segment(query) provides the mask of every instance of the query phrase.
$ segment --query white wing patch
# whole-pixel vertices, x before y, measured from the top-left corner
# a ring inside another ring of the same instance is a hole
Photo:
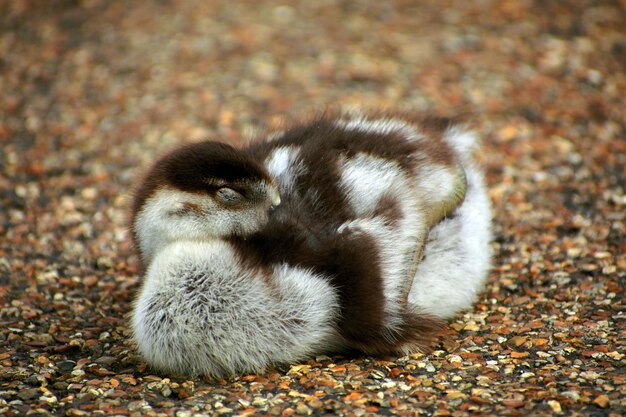
[[[417,130],[404,121],[390,118],[386,118],[371,120],[361,115],[348,120],[344,120],[340,119],[335,122],[336,126],[350,131],[354,130],[370,134],[383,135],[388,135],[392,133],[398,133],[408,141],[415,141],[423,139],[425,137],[416,131]]]
[[[363,153],[360,153],[349,159],[344,158],[339,160],[341,175],[340,183],[347,196],[351,206],[357,216],[365,216],[374,211],[381,198],[386,194],[395,194],[401,186],[406,185],[406,179],[397,163]]]
[[[304,170],[304,166],[299,159],[300,152],[300,148],[291,146],[281,147],[276,149],[265,159],[264,164],[269,173],[273,178],[279,188],[280,193],[283,194],[291,190],[296,179]]]

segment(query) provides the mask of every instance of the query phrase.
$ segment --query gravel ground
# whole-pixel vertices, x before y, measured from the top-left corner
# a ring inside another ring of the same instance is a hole
[[[154,0],[141,2],[0,0],[0,414],[9,416],[158,415],[346,415],[519,416],[523,415],[618,416],[626,415],[626,237],[626,72],[625,1],[533,1],[529,0],[471,1],[196,1]],[[132,179],[157,155],[182,141],[213,137],[236,143],[294,116],[335,103],[404,108],[448,114],[470,112],[485,143],[484,161],[496,214],[495,265],[486,288],[473,311],[456,316],[446,332],[452,337],[432,354],[401,357],[321,357],[266,373],[216,381],[153,374],[137,357],[129,340],[127,314],[140,281],[126,226],[126,204]]]

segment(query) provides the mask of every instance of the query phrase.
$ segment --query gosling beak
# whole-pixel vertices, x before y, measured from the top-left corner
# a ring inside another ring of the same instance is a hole
[[[271,205],[270,209],[273,210],[280,205],[281,201],[281,199],[277,189],[275,187],[271,187],[270,189],[270,193]]]

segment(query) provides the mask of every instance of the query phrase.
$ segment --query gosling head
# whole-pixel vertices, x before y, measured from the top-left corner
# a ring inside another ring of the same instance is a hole
[[[280,196],[269,175],[262,166],[243,152],[223,143],[206,141],[183,146],[159,159],[148,172],[135,195],[131,211],[132,233],[143,262],[147,265],[158,250],[176,241],[200,241],[237,236],[244,238],[258,231],[267,224],[269,212],[280,203]]]

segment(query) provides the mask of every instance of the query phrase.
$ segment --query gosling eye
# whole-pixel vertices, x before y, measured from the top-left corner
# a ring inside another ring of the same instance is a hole
[[[218,200],[223,203],[231,205],[241,202],[244,198],[242,194],[228,187],[223,187],[217,190],[216,196]]]

